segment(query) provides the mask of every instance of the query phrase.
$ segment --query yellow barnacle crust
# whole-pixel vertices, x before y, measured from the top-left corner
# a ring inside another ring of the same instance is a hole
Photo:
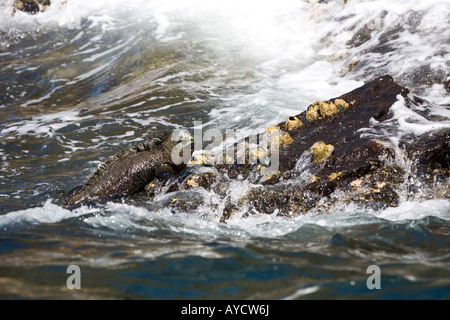
[[[249,155],[251,160],[256,162],[258,160],[262,160],[267,156],[267,152],[262,148],[260,147],[256,147],[258,148],[254,148],[250,151],[250,155]]]
[[[331,155],[334,150],[334,148],[332,145],[328,145],[326,144],[322,141],[318,141],[311,146],[310,150],[312,150],[312,157],[313,163],[319,163],[325,160]]]
[[[306,114],[306,120],[311,121],[325,118],[330,117],[339,111],[338,107],[333,102],[329,101],[316,101],[315,103],[310,105],[307,109]],[[342,100],[343,102],[342,98],[337,100]]]
[[[319,115],[322,117],[329,117],[338,112],[339,111],[335,104],[329,101],[324,101],[319,103]]]
[[[298,118],[294,116],[292,116],[288,118],[285,124],[285,129],[289,131],[297,128],[303,126],[303,125],[302,121]]]
[[[280,131],[280,128],[277,126],[269,126],[266,131],[267,131],[268,134],[272,134],[276,132],[276,131]]]
[[[338,173],[333,173],[329,175],[330,180],[334,180],[339,177],[342,173],[343,172],[336,172]]]
[[[364,182],[364,180],[360,178],[358,179],[356,179],[350,182],[349,187],[350,185],[350,190],[356,190],[361,187],[361,186]]]
[[[289,145],[294,141],[290,134],[286,132],[279,130],[281,129],[277,126],[272,126],[267,128],[267,132],[271,135],[269,142],[269,146],[270,148],[273,144],[272,145],[278,134],[278,142],[279,148]]]
[[[306,119],[307,121],[311,121],[315,120],[319,118],[319,114],[318,111],[319,107],[318,103],[320,102],[316,102],[315,104],[312,104],[308,106],[306,113]]]
[[[280,148],[284,146],[290,145],[293,141],[293,139],[290,135],[289,133],[284,132],[280,132],[280,137],[279,135],[280,143]]]
[[[275,176],[281,175],[279,174],[281,173],[279,170],[273,173],[264,175],[262,180],[264,181],[268,181],[269,180]]]
[[[152,197],[156,195],[160,186],[159,186],[154,182],[156,181],[151,181],[145,188],[145,192],[147,195],[148,196]]]
[[[199,187],[198,178],[200,178],[196,175],[194,175],[190,177],[186,180],[186,185],[189,187],[193,188],[197,188]]]
[[[349,105],[345,100],[341,99],[336,99],[334,102],[334,103],[337,107],[341,109],[345,109],[349,107]]]
[[[189,165],[199,165],[199,166],[203,165],[206,161],[206,157],[202,154],[195,154],[192,159],[189,163]]]

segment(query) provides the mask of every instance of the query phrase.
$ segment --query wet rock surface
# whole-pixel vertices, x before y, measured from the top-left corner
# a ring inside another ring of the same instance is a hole
[[[289,216],[303,214],[313,209],[319,213],[331,212],[331,208],[338,203],[351,203],[375,209],[398,205],[401,200],[416,199],[449,198],[449,187],[450,129],[444,127],[404,141],[396,141],[388,137],[367,133],[384,126],[395,134],[396,127],[391,110],[392,105],[402,98],[407,108],[419,102],[426,109],[426,102],[411,95],[407,89],[396,84],[390,76],[383,76],[339,97],[310,105],[306,111],[290,117],[280,124],[268,128],[269,135],[275,130],[280,133],[277,147],[279,166],[274,170],[268,170],[268,165],[260,160],[273,149],[261,149],[247,150],[245,163],[234,162],[223,164],[206,163],[204,156],[196,157],[182,172],[171,179],[162,179],[154,175],[146,180],[147,188],[143,182],[133,192],[145,191],[149,208],[157,209],[158,205],[151,201],[163,194],[165,204],[175,210],[190,211],[203,204],[208,197],[201,196],[202,191],[215,194],[222,204],[217,204],[221,221],[225,221],[237,213],[245,215],[263,213]],[[248,181],[251,186],[241,192],[238,197],[229,195],[235,181]],[[251,142],[247,139],[235,144],[235,157],[238,151],[238,144],[248,146]],[[252,157],[259,161],[248,161]]]
[[[445,88],[449,93],[450,91],[450,76],[447,76],[447,77],[444,81],[443,83]]]
[[[230,202],[225,207],[222,219],[224,221],[232,216],[234,212],[245,210],[246,214],[259,212],[289,216],[305,213],[312,209],[322,213],[328,212],[330,207],[339,202],[352,203],[377,209],[398,205],[401,197],[418,198],[448,197],[449,175],[449,129],[431,132],[410,143],[402,142],[401,147],[394,145],[388,137],[382,139],[363,134],[366,129],[386,123],[393,117],[389,109],[402,95],[406,105],[416,103],[410,99],[409,91],[395,83],[391,76],[383,76],[335,99],[313,104],[303,113],[290,117],[287,122],[278,124],[278,128],[290,136],[290,143],[284,144],[280,143],[279,158],[279,170],[267,179],[261,179],[262,174],[254,174],[262,169],[260,164],[248,164],[225,166],[218,166],[232,179],[242,178],[255,181],[260,184],[246,193],[236,203]],[[287,125],[293,119],[297,119],[301,126],[292,127]]]
[[[327,146],[328,153],[332,149],[332,153],[325,157],[327,161],[316,161],[320,168],[316,175],[319,178],[324,178],[334,173],[355,171],[377,161],[381,155],[386,154],[386,147],[370,139],[361,138],[360,129],[371,127],[373,121],[381,122],[389,118],[389,109],[393,103],[397,101],[397,95],[407,96],[408,90],[396,84],[390,76],[386,76],[377,79],[355,90],[340,97],[326,102],[330,105],[339,100],[347,102],[348,107],[336,108],[335,112],[316,117],[309,117],[310,112],[314,105],[309,106],[307,111],[295,116],[305,124],[289,131],[293,142],[280,148],[279,161],[279,169],[283,174],[272,177],[263,183],[265,185],[277,183],[283,175],[289,175],[291,170],[295,168],[300,156],[311,151],[314,146],[322,143]],[[254,168],[247,165],[234,165],[228,169],[230,176],[235,177],[240,174],[248,175]],[[281,131],[285,131],[285,124],[281,123],[277,126]],[[311,155],[314,159],[314,150]],[[320,159],[325,155],[319,155]],[[315,104],[324,104],[320,102]]]
[[[43,11],[49,6],[50,6],[51,2],[50,0],[15,0],[13,4],[14,11],[15,9],[19,10],[33,15]]]

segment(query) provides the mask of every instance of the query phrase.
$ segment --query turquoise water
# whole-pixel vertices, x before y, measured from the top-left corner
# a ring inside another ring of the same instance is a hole
[[[225,203],[214,193],[201,190],[188,196],[205,198],[205,204],[186,214],[164,206],[164,195],[151,204],[143,196],[95,207],[84,206],[70,211],[57,204],[67,191],[84,183],[103,161],[120,150],[147,140],[162,130],[193,129],[194,121],[201,121],[204,128],[235,129],[243,136],[266,128],[304,110],[312,102],[339,96],[382,74],[390,74],[413,93],[434,103],[433,113],[439,116],[440,126],[448,126],[450,97],[442,82],[449,73],[450,5],[438,1],[405,1],[389,6],[383,0],[315,3],[304,1],[260,1],[213,3],[209,1],[135,1],[123,6],[106,0],[69,2],[65,6],[55,0],[47,11],[34,17],[18,12],[12,17],[8,0],[0,4],[0,298],[51,299],[355,299],[450,299],[450,199],[422,200],[403,194],[399,207],[377,210],[350,204],[338,204],[323,216],[314,212],[289,219],[260,213],[246,217],[238,214],[225,223],[218,222]],[[81,289],[70,289],[66,286],[68,265],[80,266]],[[368,268],[373,265],[379,266],[381,289],[368,289]],[[254,186],[247,181],[236,181],[226,192],[232,197],[238,197]],[[427,127],[410,125],[408,133],[423,132]]]

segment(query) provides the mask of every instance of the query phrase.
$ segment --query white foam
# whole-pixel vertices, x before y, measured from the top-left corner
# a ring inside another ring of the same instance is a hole
[[[134,229],[146,232],[150,235],[165,230],[184,236],[206,237],[210,239],[228,237],[235,239],[268,238],[279,238],[296,231],[307,225],[314,225],[329,229],[374,223],[378,223],[383,220],[394,221],[416,221],[431,216],[450,221],[450,200],[431,200],[420,202],[406,202],[395,208],[390,208],[376,212],[370,213],[358,211],[353,205],[349,205],[343,210],[321,215],[307,214],[294,217],[279,217],[274,214],[255,214],[245,218],[235,214],[226,224],[218,222],[218,218],[206,217],[194,212],[173,214],[170,210],[150,211],[145,208],[126,204],[114,203],[108,203],[104,209],[84,207],[71,211],[58,206],[47,200],[43,206],[8,213],[0,216],[0,228],[6,228],[24,223],[37,224],[50,224],[85,215],[80,221],[91,227],[98,228],[106,228],[118,231]],[[150,223],[143,223],[144,219]]]
[[[450,118],[447,120],[437,122],[435,121],[431,121],[420,115],[412,109],[407,107],[403,96],[399,95],[397,97],[397,101],[391,106],[390,110],[393,116],[391,121],[396,121],[398,125],[396,127],[397,131],[398,129],[397,138],[400,139],[402,135],[411,134],[418,136],[422,135],[428,132],[448,128],[450,128]],[[441,107],[440,110],[440,116],[444,116],[446,112],[448,115],[449,111]]]
[[[362,128],[358,130],[362,137],[379,139],[383,141],[388,142],[397,148],[400,142],[412,137],[416,139],[426,133],[444,129],[450,128],[450,108],[444,106],[432,105],[431,109],[427,106],[417,105],[413,103],[408,107],[405,99],[402,95],[397,95],[397,100],[390,108],[390,119],[380,122],[372,118],[370,122],[372,127]],[[426,111],[429,112],[430,116],[439,116],[439,120],[430,120],[418,113]]]
[[[56,223],[69,218],[76,217],[80,215],[85,213],[80,211],[77,212],[64,209],[52,203],[50,198],[45,203],[42,207],[37,207],[8,213],[4,215],[0,215],[0,228],[17,225],[25,222],[33,224],[42,223]]]
[[[284,300],[292,300],[297,299],[301,297],[306,296],[320,290],[320,286],[313,286],[311,287],[298,289],[297,291],[290,295],[284,298]]]
[[[125,48],[131,44],[131,42],[135,41],[136,37],[132,37],[125,42],[121,44],[118,44],[111,48],[112,49],[105,50],[99,53],[91,55],[92,56],[83,59],[83,62],[92,62],[121,49]]]
[[[20,121],[9,125],[0,131],[0,136],[6,136],[12,133],[16,136],[21,136],[33,133],[38,136],[53,136],[54,132],[70,124],[93,117],[90,115],[83,117],[78,116],[79,111],[75,110],[70,110],[68,111],[62,111],[33,117],[32,119]]]
[[[395,77],[403,77],[425,61],[435,69],[449,69],[445,64],[449,57],[445,40],[449,38],[448,20],[450,4],[440,1],[397,1],[394,5],[387,0],[365,1],[350,1],[345,5],[340,1],[331,1],[325,4],[311,4],[305,1],[230,1],[222,2],[202,0],[186,1],[177,0],[129,1],[126,6],[104,0],[96,1],[78,0],[62,5],[57,1],[44,13],[32,17],[20,12],[20,18],[7,15],[0,25],[0,30],[9,30],[14,26],[28,30],[30,23],[51,28],[54,21],[59,27],[70,16],[76,15],[78,20],[88,19],[90,24],[81,26],[87,30],[101,27],[101,32],[84,46],[96,44],[108,30],[125,28],[134,23],[134,30],[140,30],[154,24],[153,34],[156,38],[174,43],[180,40],[189,42],[208,43],[207,48],[215,51],[224,64],[228,76],[233,75],[233,66],[239,66],[252,72],[254,88],[249,96],[234,96],[232,100],[236,109],[249,108],[262,108],[270,111],[261,115],[265,119],[281,120],[296,111],[302,111],[312,100],[332,98],[358,86],[363,82],[353,80],[359,77],[366,78],[381,68]],[[413,11],[424,11],[424,16],[415,27],[414,33],[407,31],[401,32],[399,39],[390,42],[396,49],[395,54],[381,54],[365,52],[379,41],[381,35],[390,27],[407,23],[404,16]],[[131,40],[129,31],[123,35],[127,42],[103,49],[98,45],[77,53],[92,54],[84,59],[87,63],[113,53]],[[374,29],[368,42],[357,48],[348,48],[347,41],[366,23]],[[352,61],[364,61],[368,65],[349,77],[341,78],[342,69]],[[77,80],[84,79],[94,74],[90,72],[78,76]],[[190,75],[181,73],[177,77],[184,77]],[[170,80],[173,76],[158,81]],[[266,101],[262,105],[255,101]],[[231,118],[230,125],[236,124]],[[76,37],[81,37],[81,30]],[[445,96],[444,91],[438,96]],[[371,58],[369,64],[366,56]],[[4,11],[8,10],[5,4]]]
[[[392,221],[411,220],[416,220],[421,219],[428,216],[432,216],[447,220],[450,220],[450,200],[446,199],[438,199],[436,200],[429,200],[421,202],[414,201],[404,202],[398,207],[393,208],[389,208],[380,212],[375,214],[377,217]]]

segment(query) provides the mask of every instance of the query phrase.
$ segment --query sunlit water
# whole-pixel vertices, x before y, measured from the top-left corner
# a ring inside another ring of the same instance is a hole
[[[256,214],[246,218],[237,215],[226,223],[219,223],[222,200],[212,193],[199,191],[206,204],[189,213],[174,212],[168,208],[154,210],[141,202],[109,203],[103,207],[91,208],[86,206],[70,211],[55,204],[64,192],[84,183],[103,161],[118,151],[148,139],[163,129],[192,128],[195,121],[202,121],[204,128],[237,129],[241,136],[264,129],[304,110],[312,102],[339,96],[383,74],[389,74],[413,93],[434,103],[433,113],[440,117],[439,127],[449,127],[450,97],[442,82],[450,73],[450,5],[445,1],[331,1],[322,4],[298,0],[278,1],[118,1],[69,1],[64,5],[55,0],[45,13],[32,16],[19,12],[12,16],[11,1],[0,1],[0,298],[243,298],[247,299],[348,298],[450,298],[450,200],[442,199],[420,202],[403,200],[397,208],[375,211],[351,205],[337,205],[329,215],[309,214],[288,219],[274,215]],[[406,132],[420,134],[437,126],[418,120],[398,102],[394,114],[401,125],[397,138]],[[81,268],[82,290],[68,290],[66,268],[73,263]],[[366,283],[369,265],[379,265],[381,272],[381,290],[368,290]],[[252,187],[247,181],[236,181],[228,192],[237,197]]]

